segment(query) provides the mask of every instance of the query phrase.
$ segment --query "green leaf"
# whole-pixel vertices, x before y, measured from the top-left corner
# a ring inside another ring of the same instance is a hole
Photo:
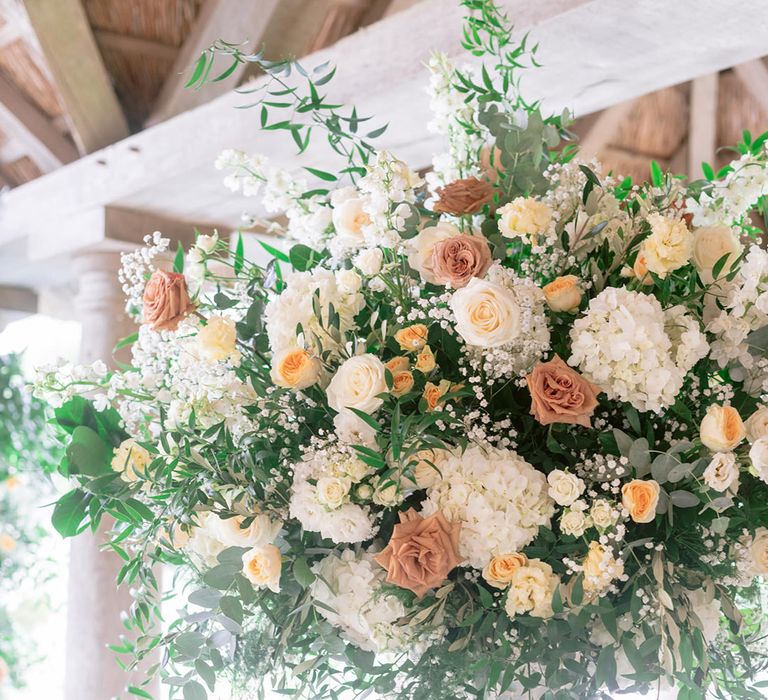
[[[123,348],[133,344],[138,338],[138,331],[125,337],[118,341],[118,342],[113,349],[113,352],[116,352]]]
[[[183,273],[184,267],[184,250],[180,242],[177,245],[177,250],[174,258],[173,267],[173,271],[180,274]]]
[[[364,412],[358,409],[350,407],[346,410],[350,410],[368,425],[377,433],[380,432],[381,429],[375,418]]]
[[[329,172],[305,166],[305,170],[322,180],[326,181],[333,182],[337,181],[337,176]]]
[[[661,187],[664,183],[664,179],[662,171],[658,163],[654,160],[652,160],[650,165],[651,177],[651,181],[653,185],[657,187]]]
[[[295,560],[292,568],[294,577],[302,588],[307,588],[315,579],[315,575],[311,570],[305,558],[304,557],[300,557]]]
[[[237,573],[242,569],[242,565],[238,566],[237,564],[229,563],[225,564],[220,564],[214,567],[204,574],[203,581],[207,586],[221,590],[227,590],[232,584]]]
[[[72,440],[66,452],[71,473],[82,474],[95,477],[111,471],[111,461],[113,452],[110,446],[106,444],[96,431],[84,425],[78,425],[72,433]]]
[[[57,532],[64,537],[70,537],[78,534],[81,526],[86,517],[92,496],[81,489],[75,489],[62,496],[56,503],[52,516],[52,523]]]
[[[289,254],[289,260],[294,269],[301,272],[312,269],[320,260],[320,256],[311,248],[303,244],[297,244],[290,249]]]
[[[196,681],[191,680],[185,684],[183,690],[184,700],[207,700],[207,693],[204,687]]]
[[[283,262],[288,263],[290,262],[288,255],[266,243],[262,241],[258,241],[262,247],[262,248],[276,259]]]
[[[234,596],[225,596],[220,599],[219,607],[222,613],[227,617],[239,624],[242,624],[244,616],[242,605],[239,599]]]
[[[235,275],[239,275],[243,268],[244,262],[244,246],[242,233],[238,231],[238,237],[235,251],[233,268]]]
[[[186,88],[189,88],[195,84],[201,77],[205,68],[206,64],[207,55],[204,51],[200,56],[196,62],[195,67],[191,76],[187,83],[183,86]]]

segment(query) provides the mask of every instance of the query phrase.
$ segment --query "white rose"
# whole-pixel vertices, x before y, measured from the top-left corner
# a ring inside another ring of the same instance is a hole
[[[364,200],[356,197],[351,197],[334,206],[332,214],[332,220],[339,241],[346,247],[360,247],[365,243],[364,228],[371,223],[370,217],[364,210]]]
[[[764,436],[755,441],[750,449],[749,456],[752,466],[757,473],[760,479],[768,484],[768,436]]]
[[[368,248],[360,252],[353,261],[355,265],[363,275],[370,277],[377,275],[381,270],[383,262],[383,251],[378,248]]]
[[[349,269],[344,269],[336,273],[336,278],[337,284],[342,291],[352,294],[360,290],[362,283],[360,275],[353,270]]]
[[[316,487],[318,501],[322,504],[332,509],[338,508],[345,502],[351,486],[351,482],[349,478],[331,477],[323,477],[318,479]]]
[[[756,530],[749,547],[753,563],[753,572],[760,575],[768,575],[768,528],[761,527]]]
[[[742,247],[737,234],[728,226],[713,226],[694,229],[693,235],[693,252],[692,256],[694,264],[703,282],[709,284],[715,280],[712,273],[714,265],[725,255],[729,255],[722,269],[721,276],[727,275],[736,259],[741,255]]]
[[[360,459],[356,457],[351,457],[343,464],[343,472],[349,477],[353,483],[357,483],[367,476],[370,471],[370,467]]]
[[[617,517],[617,512],[610,502],[604,499],[596,499],[593,503],[590,509],[590,517],[595,526],[602,530],[608,529],[615,524]]]
[[[725,452],[733,450],[746,436],[746,432],[743,422],[736,409],[731,406],[713,404],[708,409],[700,425],[700,438],[703,444],[714,452]]]
[[[739,471],[735,455],[731,452],[720,452],[715,454],[703,474],[704,481],[707,486],[712,489],[722,493],[730,489],[734,494],[738,489]]]
[[[277,594],[280,590],[281,563],[282,557],[279,549],[273,545],[266,545],[255,547],[242,555],[243,567],[242,571],[246,578],[255,586],[268,588]]]
[[[761,406],[749,417],[745,424],[747,438],[750,442],[754,442],[762,437],[768,436],[768,406]]]
[[[255,547],[273,543],[282,525],[281,521],[274,521],[265,514],[259,514],[252,516],[237,516],[230,518],[221,518],[214,515],[210,519],[211,530],[218,540],[226,546],[249,547]],[[252,520],[246,528],[242,527],[243,523],[248,519]]]
[[[201,328],[198,334],[197,339],[201,354],[208,361],[215,362],[230,359],[236,359],[240,356],[236,346],[237,336],[235,323],[232,319],[216,315],[207,319],[206,325]]]
[[[148,451],[142,447],[133,439],[130,438],[123,441],[115,451],[111,462],[111,466],[113,470],[120,473],[122,479],[126,481],[136,481],[140,476],[144,478],[146,467],[151,463],[152,459]]]
[[[496,283],[473,277],[469,284],[453,293],[450,301],[450,305],[456,318],[456,331],[468,344],[488,348],[497,347],[517,338],[521,333],[520,308],[512,292]]]
[[[380,479],[373,493],[373,503],[387,507],[391,507],[396,505],[403,500],[398,487],[398,484],[394,483],[384,486],[385,482],[390,481],[389,477],[388,479]]]
[[[568,506],[574,503],[585,490],[585,482],[574,474],[568,473],[561,470],[553,470],[547,477],[549,488],[548,492],[551,498],[559,505],[564,506]]]
[[[218,235],[216,231],[211,235],[198,235],[194,246],[208,256],[209,255],[214,252],[218,242]]]
[[[362,484],[356,488],[356,494],[358,498],[365,501],[370,500],[373,494],[373,490],[371,486],[367,484]]]
[[[326,390],[327,398],[329,406],[338,412],[342,412],[344,408],[353,408],[370,414],[375,412],[382,405],[383,401],[378,395],[387,392],[384,364],[372,354],[363,354],[346,360],[338,369]]]
[[[423,281],[435,284],[439,283],[435,276],[432,264],[433,251],[436,245],[443,240],[460,235],[460,230],[451,224],[443,222],[439,222],[433,226],[427,227],[407,243],[409,265],[420,274]]]
[[[589,519],[583,511],[575,510],[569,510],[564,513],[560,519],[560,529],[565,534],[580,537],[590,525]]]
[[[346,444],[352,444],[375,448],[376,444],[376,431],[367,423],[350,411],[343,411],[334,417],[334,425],[337,437],[340,442]]]

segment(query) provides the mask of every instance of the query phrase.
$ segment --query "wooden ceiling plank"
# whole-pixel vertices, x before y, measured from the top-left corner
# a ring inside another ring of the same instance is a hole
[[[719,73],[712,73],[693,79],[691,86],[690,120],[688,142],[688,175],[692,178],[698,177],[702,171],[701,165],[704,161],[714,166],[717,142],[717,99]]]
[[[102,49],[107,49],[161,59],[167,61],[174,61],[179,52],[178,48],[156,41],[136,36],[127,35],[100,29],[95,29],[94,34],[97,43]]]
[[[70,141],[60,133],[51,120],[24,96],[16,86],[4,77],[0,76],[0,129],[13,141],[18,141],[22,150],[29,155],[44,173],[55,169],[63,164],[77,159],[78,153]]]
[[[184,87],[189,77],[189,71],[200,55],[218,39],[234,42],[247,41],[251,47],[256,46],[262,39],[271,18],[280,0],[261,0],[257,2],[244,3],[240,0],[207,0],[203,5],[188,37],[179,51],[174,64],[158,97],[152,113],[147,121],[147,125],[155,124],[207,102],[216,97],[229,91],[245,71],[247,64],[242,64],[224,81],[217,83],[208,83],[199,90],[188,89]]]
[[[764,114],[768,117],[768,68],[760,58],[740,64],[733,67],[734,72],[744,87],[755,101],[759,104]]]
[[[601,112],[585,137],[581,142],[580,152],[584,158],[599,156],[600,152],[614,140],[622,123],[636,105],[636,100],[629,100],[613,106]]]
[[[31,24],[62,99],[75,140],[81,153],[90,153],[117,141],[130,134],[125,116],[117,99],[83,7],[79,0],[23,0]]]

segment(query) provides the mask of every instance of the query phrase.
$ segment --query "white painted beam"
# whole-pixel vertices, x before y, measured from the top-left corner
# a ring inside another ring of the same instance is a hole
[[[688,142],[688,174],[695,179],[702,174],[702,162],[706,162],[716,168],[715,159],[717,140],[717,102],[719,74],[714,73],[699,77],[692,81],[691,90],[690,119]]]
[[[567,106],[581,116],[653,91],[768,53],[768,13],[756,13],[749,7],[712,0],[682,0],[673,4],[658,0],[638,0],[630,4],[604,0],[505,0],[503,4],[515,19],[519,33],[530,30],[532,39],[541,43],[539,58],[545,67],[527,72],[522,80],[526,95],[543,99],[545,108],[556,112]],[[333,170],[339,161],[322,143],[321,134],[307,157],[297,158],[292,140],[281,133],[259,131],[257,110],[234,109],[247,103],[249,97],[231,91],[209,103],[134,136],[8,193],[0,210],[0,243],[32,235],[53,220],[61,222],[98,207],[115,206],[153,212],[174,220],[187,220],[239,226],[242,211],[256,206],[256,202],[233,195],[221,186],[221,174],[211,166],[218,153],[229,146],[266,154],[276,163],[295,170],[305,164]],[[441,148],[441,140],[425,130],[430,117],[425,89],[429,77],[424,64],[433,48],[465,60],[459,42],[463,11],[451,0],[425,0],[408,9],[373,25],[302,61],[310,67],[329,60],[339,66],[336,78],[326,88],[331,99],[356,104],[360,113],[378,115],[377,124],[390,121],[390,128],[378,143],[418,168],[429,164],[432,154]],[[418,41],[413,39],[412,27],[420,27]],[[0,263],[0,283],[6,268]],[[748,21],[750,32],[742,31]]]
[[[235,43],[245,41],[249,42],[249,47],[254,47],[261,41],[270,19],[278,4],[278,0],[257,0],[244,3],[240,0],[205,0],[190,34],[179,52],[148,120],[147,125],[156,124],[184,111],[194,108],[230,90],[243,73],[248,64],[241,64],[230,76],[228,81],[207,84],[198,90],[184,88],[190,77],[190,70],[203,52],[219,39]],[[219,62],[220,72],[226,68],[226,63]]]
[[[83,153],[90,153],[127,136],[129,131],[125,117],[115,94],[94,38],[84,9],[79,0],[23,0],[31,24],[62,99],[79,150]]]
[[[44,173],[76,159],[79,155],[72,143],[61,134],[50,119],[35,105],[30,102],[13,83],[0,74],[0,128],[11,142],[18,143],[22,151],[30,157]]]

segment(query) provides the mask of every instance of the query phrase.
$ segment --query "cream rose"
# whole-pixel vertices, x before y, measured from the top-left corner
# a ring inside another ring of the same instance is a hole
[[[356,197],[350,197],[334,205],[332,213],[332,220],[338,241],[344,246],[352,248],[364,246],[365,241],[364,228],[372,223],[370,217],[364,210],[364,201]]]
[[[714,404],[709,407],[700,425],[700,437],[703,444],[714,452],[726,452],[731,451],[746,438],[746,430],[738,411],[731,406],[722,406]]]
[[[568,535],[579,537],[590,527],[590,519],[583,511],[575,510],[568,510],[561,516],[559,524],[561,532]]]
[[[280,582],[282,558],[280,551],[276,546],[270,544],[251,549],[242,555],[243,567],[242,571],[244,575],[255,587],[266,587],[276,593],[280,592]]]
[[[738,490],[739,470],[735,456],[732,452],[719,452],[715,454],[703,473],[703,478],[706,485],[710,488],[721,493],[730,490],[734,493]]]
[[[647,523],[653,521],[655,517],[660,494],[660,485],[654,480],[644,480],[636,479],[622,486],[622,504],[629,513],[632,520],[638,523]]]
[[[669,273],[682,267],[690,261],[693,250],[693,237],[684,221],[667,218],[659,214],[651,214],[646,218],[651,227],[651,235],[644,240],[641,246],[641,253],[644,257],[648,269],[663,279]]]
[[[373,502],[379,505],[387,507],[392,507],[402,502],[403,498],[397,483],[392,483],[390,478],[383,479],[381,477],[377,482],[372,495]]]
[[[553,213],[549,206],[545,203],[532,198],[518,197],[498,210],[499,229],[502,235],[509,238],[520,237],[530,237],[534,238],[539,235],[547,233],[553,222]]]
[[[512,553],[494,556],[482,572],[483,577],[488,584],[499,589],[506,589],[511,583],[514,572],[528,563],[528,559],[523,553]]]
[[[753,443],[749,453],[749,457],[753,468],[761,480],[768,483],[768,435],[760,438]]]
[[[727,275],[733,264],[741,254],[742,248],[737,233],[727,226],[714,226],[695,229],[693,233],[693,247],[692,256],[694,264],[703,282],[710,285],[714,280],[713,269],[716,263],[725,255],[729,256],[723,266],[720,275]]]
[[[202,357],[211,362],[215,362],[240,357],[236,347],[237,336],[235,323],[232,319],[216,315],[207,319],[206,325],[201,328],[197,337],[198,344]]]
[[[617,520],[618,514],[613,505],[605,499],[596,499],[593,503],[590,509],[590,517],[593,523],[598,529],[603,530],[607,529],[613,526]]]
[[[549,486],[548,492],[550,497],[559,505],[564,506],[570,506],[579,498],[586,488],[583,480],[574,474],[557,469],[548,474],[547,479]]]
[[[281,521],[274,521],[264,513],[248,516],[239,515],[231,518],[224,518],[212,516],[210,524],[212,534],[223,544],[227,546],[250,547],[255,547],[273,543],[282,526]],[[242,527],[249,519],[250,523],[246,527]]]
[[[361,251],[354,259],[354,264],[363,275],[370,277],[377,275],[381,270],[383,263],[383,251],[378,248],[369,248]]]
[[[215,251],[219,240],[217,231],[210,235],[199,234],[195,242],[195,247],[208,256]]]
[[[507,613],[510,617],[527,612],[532,616],[544,618],[552,616],[552,597],[559,584],[559,577],[553,574],[552,567],[538,559],[530,559],[526,565],[516,569],[512,575],[505,607]]]
[[[286,349],[273,357],[270,375],[274,383],[280,387],[302,390],[314,385],[319,379],[322,371],[322,365],[319,359],[314,357],[303,348]]]
[[[364,354],[347,359],[337,370],[326,391],[329,406],[339,413],[346,408],[353,408],[371,414],[375,412],[382,405],[383,401],[378,395],[388,391],[385,376],[385,366],[378,358],[371,354]]]
[[[745,424],[746,435],[749,442],[754,442],[762,437],[768,436],[768,406],[761,406],[748,418]]]
[[[768,528],[764,527],[760,527],[756,531],[750,543],[749,548],[752,559],[754,573],[765,576],[768,575]]]
[[[337,284],[340,290],[349,294],[353,294],[359,291],[362,285],[362,279],[358,273],[350,269],[344,269],[337,272],[335,276]]]
[[[423,489],[433,486],[440,474],[440,470],[441,464],[445,461],[447,454],[445,450],[439,449],[425,449],[419,451],[413,455],[411,462],[416,461],[416,463],[413,467],[413,478],[417,487]]]
[[[425,228],[407,243],[408,257],[408,262],[411,267],[420,274],[423,281],[434,284],[439,284],[432,264],[434,248],[439,242],[462,234],[454,225],[442,222],[436,224]]]
[[[565,275],[557,278],[542,288],[545,298],[547,304],[552,311],[559,312],[573,312],[577,311],[582,299],[584,291],[581,287],[579,278],[574,275]]]
[[[320,503],[331,509],[336,509],[342,506],[347,499],[351,486],[351,480],[347,478],[335,477],[323,477],[318,479],[316,487],[317,493],[317,498]]]
[[[604,591],[614,579],[619,578],[624,572],[623,561],[615,558],[611,550],[598,542],[594,541],[589,543],[589,550],[582,564],[584,576],[584,590],[589,594],[598,594]]]
[[[140,477],[144,477],[147,466],[151,463],[152,459],[148,451],[137,443],[134,439],[128,438],[121,443],[115,451],[111,462],[111,466],[114,471],[119,472],[123,480],[131,482],[135,481]]]
[[[467,286],[454,292],[449,303],[456,318],[456,331],[470,345],[487,348],[498,347],[515,339],[521,334],[520,308],[512,292],[500,285],[489,281],[473,278]]]

